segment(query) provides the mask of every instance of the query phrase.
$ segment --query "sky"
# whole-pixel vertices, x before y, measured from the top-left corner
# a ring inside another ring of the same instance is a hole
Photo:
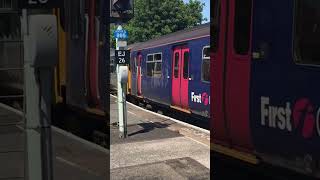
[[[205,5],[202,13],[203,15],[203,17],[207,18],[207,21],[203,21],[205,22],[209,22],[210,20],[210,0],[199,0],[203,3],[205,3]],[[185,2],[189,2],[189,0],[182,0]]]

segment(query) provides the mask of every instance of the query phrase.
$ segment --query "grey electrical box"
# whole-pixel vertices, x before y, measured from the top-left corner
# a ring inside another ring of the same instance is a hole
[[[119,66],[119,72],[120,82],[124,84],[126,84],[128,81],[128,66]]]
[[[29,23],[28,31],[28,35],[25,40],[27,41],[28,46],[25,53],[27,53],[27,61],[31,61],[32,66],[37,67],[53,67],[57,64],[58,56],[58,48],[57,21],[55,15],[30,15],[28,19]]]

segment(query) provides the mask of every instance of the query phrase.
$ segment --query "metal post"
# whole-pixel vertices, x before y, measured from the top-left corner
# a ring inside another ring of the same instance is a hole
[[[27,11],[24,9],[22,12],[22,28],[24,44],[24,73],[25,117],[26,148],[25,165],[26,179],[31,180],[53,180],[52,169],[52,153],[50,120],[51,116],[50,112],[51,98],[52,69],[41,69],[33,67],[33,60],[30,55],[29,42],[33,40],[29,38],[28,19]]]
[[[26,142],[25,140],[26,146],[25,167],[26,179],[30,180],[34,179],[35,180],[42,180],[41,151],[41,135],[36,131],[37,125],[37,121],[39,121],[39,115],[38,117],[39,111],[38,106],[39,96],[35,96],[35,94],[39,94],[39,89],[36,81],[36,77],[34,76],[35,70],[31,65],[31,61],[27,55],[29,49],[27,45],[28,27],[28,19],[27,10],[23,8],[22,13],[22,27],[21,25],[23,35],[24,49],[24,91],[25,99],[24,97],[25,105],[25,124]]]
[[[117,65],[117,86],[118,108],[119,124],[120,138],[126,138],[127,136],[127,121],[126,104],[126,84],[121,83],[120,73],[119,70],[119,66],[122,66],[118,64]],[[119,40],[120,39],[116,38],[116,50],[120,50],[120,48],[124,48],[125,47],[120,47],[118,42]],[[123,26],[119,25],[117,30],[121,30]]]
[[[41,143],[42,157],[43,179],[48,180],[53,180],[52,153],[52,142],[51,119],[51,109],[52,91],[53,73],[53,69],[51,68],[40,68],[38,74],[39,72],[40,82],[40,95],[41,99],[40,104],[40,115],[41,137]]]

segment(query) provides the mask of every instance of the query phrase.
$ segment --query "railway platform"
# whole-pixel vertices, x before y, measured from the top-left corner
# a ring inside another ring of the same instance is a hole
[[[91,143],[55,127],[52,127],[53,155],[53,172],[54,180],[106,180],[109,175],[108,159],[109,155],[109,151],[97,145]],[[24,163],[25,159],[25,142],[23,117],[23,113],[3,104],[0,104],[0,180],[4,179],[9,180],[24,180],[26,176]]]
[[[116,97],[111,95],[110,100],[110,132],[111,140],[110,152],[111,180],[120,180],[129,179],[133,180],[142,179],[171,179],[176,180],[199,179],[203,180],[210,179],[210,135],[209,131],[186,124],[173,119],[144,109],[133,104],[127,102],[127,107],[128,137],[125,139],[119,139],[119,132],[117,123],[118,117],[117,101]]]

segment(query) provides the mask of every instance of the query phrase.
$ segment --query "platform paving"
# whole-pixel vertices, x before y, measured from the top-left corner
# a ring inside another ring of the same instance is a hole
[[[116,180],[137,180],[154,179],[163,180],[161,179],[184,180],[192,179],[199,180],[205,180],[210,179],[210,155],[209,140],[210,135],[202,132],[194,133],[181,133],[184,132],[196,132],[192,128],[176,123],[165,117],[161,117],[147,111],[140,109],[133,105],[127,104],[128,128],[128,137],[125,139],[119,139],[119,132],[117,124],[118,119],[117,112],[117,105],[116,98],[112,96],[110,99],[111,117],[110,131],[111,137],[110,155],[111,179]],[[195,134],[202,135],[195,138]]]
[[[52,127],[53,153],[53,166],[54,180],[104,180],[109,179],[109,151],[99,146],[86,141],[55,127]],[[0,106],[0,180],[4,179],[9,180],[25,180],[25,142],[24,126],[22,117],[16,113],[10,111],[2,106]]]

